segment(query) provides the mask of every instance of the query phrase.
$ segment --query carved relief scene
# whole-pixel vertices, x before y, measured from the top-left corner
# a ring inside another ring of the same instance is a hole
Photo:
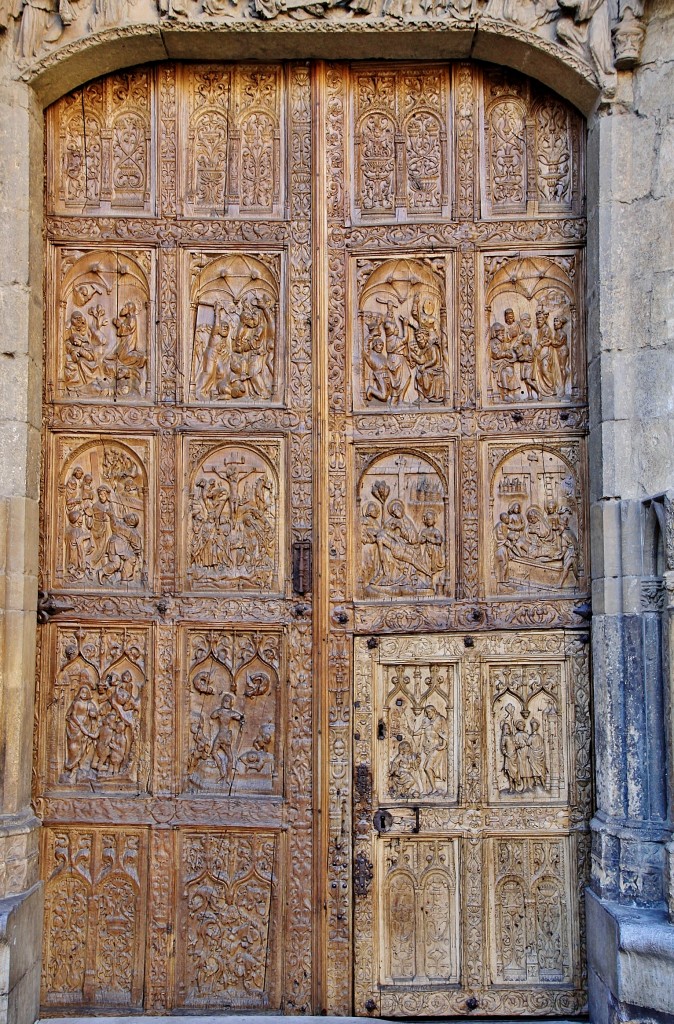
[[[379,67],[356,71],[354,78],[354,139],[355,187],[353,196],[354,214],[357,219],[381,218],[398,219],[447,216],[449,207],[448,127],[449,123],[449,76],[447,67],[433,66],[425,68],[417,64],[397,72]]]
[[[190,320],[186,333],[189,342],[185,361],[190,367],[190,401],[212,403],[268,403],[278,399],[280,358],[279,288],[280,266],[278,256],[235,254],[212,257],[205,254],[191,254],[191,297]]]
[[[189,448],[191,466],[187,518],[187,582],[191,589],[223,588],[236,591],[278,588],[279,549],[279,444],[271,441],[264,450],[242,445],[218,445],[194,441]]]
[[[146,832],[141,829],[123,829],[110,826],[95,828],[72,827],[44,828],[42,841],[45,864],[45,923],[43,941],[43,974],[42,1003],[51,1006],[105,1005],[137,1008],[143,996],[143,955],[145,931],[141,906],[144,899],[147,849]]]
[[[392,452],[381,455],[359,452],[361,471],[358,489],[358,539],[360,563],[358,592],[360,597],[431,596],[449,593],[451,582],[449,558],[449,512],[447,450],[443,449],[423,457],[405,452]]]
[[[486,405],[537,403],[544,405],[583,401],[580,378],[580,326],[575,297],[574,279],[578,271],[577,256],[498,256],[484,257],[486,357],[483,361]]]
[[[580,179],[581,169],[578,158],[580,147],[580,119],[569,106],[560,102],[554,95],[532,91],[529,80],[495,70],[484,74],[484,148],[486,175],[483,185],[484,216],[505,216],[580,213],[582,188]]]
[[[486,666],[486,682],[489,705],[490,755],[490,788],[492,800],[535,802],[567,799],[568,793],[566,774],[566,690],[562,663],[540,661],[535,664],[502,664]]]
[[[56,632],[53,673],[50,685],[45,688],[41,761],[49,784],[87,792],[139,791],[146,788],[149,774],[149,752],[145,711],[148,699],[148,629],[121,626],[108,628],[80,627],[59,627]]]
[[[151,214],[154,202],[153,139],[152,123],[153,75],[148,69],[136,69],[98,79],[67,95],[51,112],[48,122],[49,135],[53,145],[47,148],[52,166],[48,202],[53,212],[76,214]],[[26,9],[39,13],[37,8],[27,3]],[[31,49],[32,43],[26,38],[23,45]]]
[[[460,955],[459,852],[457,839],[434,839],[428,840],[393,838],[381,843],[381,861],[382,883],[379,909],[381,934],[388,937],[383,951],[381,984],[410,987],[458,983],[460,975]]]
[[[428,404],[431,408],[448,404],[450,400],[450,363],[447,332],[446,278],[448,271],[446,258],[422,258],[377,260],[358,259],[357,264],[358,323],[354,345],[354,407],[360,409],[401,409]]]
[[[151,294],[152,266],[150,252],[135,250],[58,250],[56,261],[57,292],[54,303],[54,314],[57,320],[57,340],[51,361],[56,396],[65,399],[90,399],[101,401],[137,402],[150,396],[152,355],[150,342],[152,335],[152,305]]]
[[[281,637],[278,633],[230,632],[220,629],[191,631],[186,636],[189,691],[185,711],[184,744],[184,788],[196,792],[209,790],[225,797],[235,793],[269,793],[278,789],[280,775],[279,754]]]
[[[557,447],[542,444],[522,446],[513,449],[494,444],[488,446],[490,520],[486,539],[489,543],[488,589],[490,593],[505,595],[512,594],[554,592],[570,596],[586,588],[582,486],[578,471],[580,455],[578,442],[570,441]]]
[[[277,835],[270,832],[239,832],[231,830],[210,829],[206,832],[194,830],[187,831],[181,835],[180,872],[179,975],[176,1005],[196,1008],[216,1005],[230,1009],[262,1009],[268,1006],[274,977],[274,954],[270,947],[274,942],[276,889],[275,874],[278,870]]]
[[[415,664],[386,666],[379,677],[380,699],[378,725],[379,734],[385,739],[386,751],[380,751],[379,769],[383,774],[377,789],[389,800],[400,801],[455,800],[457,783],[456,708],[456,672],[453,664]]]
[[[126,443],[60,437],[56,443],[59,478],[56,515],[58,542],[55,546],[57,582],[61,587],[80,590],[104,589],[125,592],[146,587],[148,582],[148,522],[147,513],[148,487],[146,467],[151,449],[147,440],[126,438]]]
[[[218,215],[222,218],[244,216],[262,218],[282,216],[284,151],[282,130],[283,76],[279,65],[248,65],[200,64],[184,66],[181,70],[182,128],[185,142],[180,148],[184,186],[184,214],[188,216]],[[206,0],[205,6],[221,7],[221,0]]]
[[[490,880],[490,918],[493,923],[491,947],[491,968],[492,982],[497,985],[541,984],[548,985],[568,985],[573,976],[572,917],[575,901],[568,898],[571,891],[570,839],[561,837],[520,839],[494,839],[489,842]]]

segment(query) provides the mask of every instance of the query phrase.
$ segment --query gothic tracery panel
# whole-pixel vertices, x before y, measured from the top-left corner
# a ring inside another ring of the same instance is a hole
[[[447,69],[439,66],[425,68],[418,65],[398,73],[377,67],[360,70],[354,75],[354,170],[355,174],[354,213],[357,219],[439,217],[447,216],[449,201],[449,82]]]
[[[135,69],[89,83],[62,99],[58,118],[54,109],[48,119],[50,174],[48,197],[50,212],[93,215],[98,214],[136,215],[152,213],[155,199],[153,117],[153,75],[148,69]]]
[[[263,218],[280,216],[285,192],[282,171],[284,166],[283,121],[283,73],[280,65],[246,65],[198,64],[181,68],[181,130],[185,145],[180,146],[181,174],[184,185],[183,209],[186,216],[210,215]]]
[[[281,746],[282,724],[281,710],[282,642],[278,632],[242,631],[207,628],[187,631],[185,638],[188,688],[183,714],[183,788],[195,792],[211,792],[222,796],[278,792],[282,784]]]
[[[131,1008],[140,1006],[143,990],[143,941],[145,928],[141,907],[145,896],[147,847],[146,830],[109,827],[88,828],[60,827],[43,830],[43,856],[45,860],[45,923],[43,945],[43,1002],[53,1008],[71,1005],[112,1005]]]

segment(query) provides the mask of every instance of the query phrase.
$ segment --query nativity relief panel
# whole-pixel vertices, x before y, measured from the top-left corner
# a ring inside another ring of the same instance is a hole
[[[184,441],[184,460],[183,571],[185,588],[192,591],[213,591],[278,593],[282,587],[284,565],[281,539],[284,535],[280,499],[284,486],[282,443],[280,439],[255,438],[255,445],[234,439],[199,438],[193,435]]]
[[[284,209],[285,146],[284,133],[285,90],[283,69],[280,65],[186,64],[179,68],[180,98],[178,146],[180,157],[179,190],[184,216],[265,219],[282,217]]]
[[[216,403],[244,405],[277,403],[282,399],[283,334],[280,310],[281,278],[281,260],[278,254],[267,254],[190,252],[189,256],[190,306],[184,312],[184,378],[189,380],[189,401],[196,403]]]
[[[354,570],[356,574],[355,591],[358,598],[427,597],[450,595],[453,589],[452,547],[453,537],[453,449],[447,446],[430,448],[417,445],[407,450],[356,448],[355,458],[357,479]]]
[[[378,673],[377,714],[376,721],[379,777],[376,790],[385,803],[412,802],[453,802],[457,800],[459,744],[457,740],[458,692],[458,671],[456,663],[410,663],[381,666]]]
[[[450,133],[449,67],[416,65],[395,71],[381,66],[353,70],[353,160],[354,168],[353,213],[355,222],[380,219],[395,220],[448,218],[450,209],[448,140]]]
[[[483,406],[521,404],[548,405],[562,403],[579,403],[585,400],[584,376],[582,371],[584,342],[576,296],[578,276],[581,271],[578,253],[550,256],[501,253],[483,257],[484,323],[477,336],[484,338],[481,362]]]
[[[529,984],[552,986],[568,986],[573,982],[578,983],[579,962],[575,916],[576,899],[575,872],[573,865],[573,838],[557,836],[520,837],[496,838],[488,840],[489,892],[487,903],[491,983],[497,986],[518,986]]]
[[[55,398],[65,401],[90,400],[100,402],[136,403],[152,399],[154,354],[152,344],[154,321],[154,257],[150,250],[104,249],[81,250],[57,248],[55,254],[51,323],[48,335],[51,341],[48,357],[49,386]]]
[[[155,151],[153,106],[154,76],[150,69],[136,69],[98,79],[69,94],[51,107],[47,116],[49,179],[47,201],[49,213],[81,215],[152,215],[155,204]]]
[[[125,443],[99,435],[95,437],[58,435],[54,440],[52,465],[58,473],[58,487],[54,489],[52,519],[56,526],[56,543],[52,545],[54,586],[63,589],[93,591],[113,591],[120,594],[148,589],[151,563],[151,533],[149,507],[150,486],[148,468],[152,463],[153,444],[149,438],[125,436]]]
[[[177,979],[176,1006],[196,1009],[217,1006],[229,1010],[278,1009],[278,953],[281,946],[281,923],[278,904],[283,880],[281,838],[276,832],[230,830],[211,827],[207,830],[182,830],[179,834],[179,886]]]
[[[489,798],[492,803],[538,803],[555,802],[568,803],[569,798],[567,745],[568,723],[568,704],[565,662],[546,658],[542,652],[535,661],[487,663],[483,667],[488,736],[489,776]]]
[[[452,405],[450,368],[454,362],[449,342],[447,297],[451,292],[450,279],[451,268],[450,257],[416,257],[371,260],[360,258],[355,261],[357,318],[352,345],[353,371],[353,405],[355,410],[402,411],[426,406],[430,409]]]
[[[187,682],[183,712],[182,744],[183,791],[206,792],[222,796],[279,792],[283,781],[280,760],[281,717],[282,639],[280,632],[234,631],[223,628],[187,629],[184,639]]]
[[[143,999],[147,852],[147,830],[107,826],[87,827],[42,828],[42,854],[45,883],[45,912],[43,937],[42,1004],[52,1008],[86,1006],[113,1006],[123,1008],[140,1008]]]
[[[150,770],[150,741],[147,710],[150,698],[149,683],[152,674],[149,661],[150,643],[149,629],[120,625],[106,628],[55,626],[53,660],[48,669],[48,682],[42,688],[40,755],[41,773],[48,789],[64,789],[92,796],[92,792],[107,795],[117,792],[139,793],[147,789]]]
[[[579,215],[582,211],[581,119],[572,109],[550,94],[533,93],[530,82],[495,70],[485,72],[483,98],[482,165],[484,169],[482,188],[483,217],[496,217],[549,215],[560,216]]]
[[[483,543],[486,556],[484,563],[486,593],[492,595],[536,595],[549,594],[561,597],[572,597],[587,590],[587,560],[584,517],[585,499],[582,471],[583,457],[581,443],[574,438],[565,442],[555,441],[506,445],[488,441],[483,448],[485,491],[489,497],[489,507],[483,520]]]
[[[458,839],[413,839],[399,837],[385,840],[380,844],[378,869],[381,873],[381,885],[378,906],[381,974],[380,981],[384,994],[387,986],[396,986],[395,996],[404,998],[405,990],[420,987],[456,985],[460,978],[460,946],[461,924]]]

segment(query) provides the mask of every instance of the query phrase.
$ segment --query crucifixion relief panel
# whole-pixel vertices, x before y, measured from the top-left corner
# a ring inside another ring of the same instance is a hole
[[[577,608],[588,588],[582,122],[571,108],[527,79],[470,64],[207,63],[148,65],[95,80],[47,110],[45,410],[41,555],[42,604],[35,742],[34,802],[41,819],[46,902],[42,1000],[47,1011],[268,1011],[447,1016],[474,1006],[487,1015],[578,1013],[584,1006],[582,886],[586,877],[590,799],[587,646]]]

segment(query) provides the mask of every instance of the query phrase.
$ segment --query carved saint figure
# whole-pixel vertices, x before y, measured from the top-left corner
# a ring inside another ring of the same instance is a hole
[[[389,791],[391,796],[412,797],[420,794],[418,773],[421,765],[421,754],[414,751],[411,743],[407,740],[400,740],[397,751],[391,760],[389,768]]]
[[[211,744],[210,752],[218,764],[221,780],[230,782],[233,774],[234,768],[233,739],[234,737],[232,723],[244,724],[244,715],[233,707],[233,695],[225,692],[222,696],[221,706],[215,709],[210,715],[211,719],[217,722],[218,726]]]
[[[434,795],[446,792],[447,774],[446,757],[447,759],[448,734],[447,719],[430,703],[425,707],[418,727],[421,740],[422,767],[426,782],[424,792],[428,795]]]
[[[227,301],[217,296],[212,303],[213,319],[211,324],[199,323],[195,329],[194,362],[194,397],[203,401],[245,400],[254,401],[269,400],[272,396],[276,345],[276,314],[274,305],[269,298],[261,293],[249,290],[240,299]],[[199,304],[200,308],[209,305],[204,301]],[[203,334],[207,340],[203,345]]]

